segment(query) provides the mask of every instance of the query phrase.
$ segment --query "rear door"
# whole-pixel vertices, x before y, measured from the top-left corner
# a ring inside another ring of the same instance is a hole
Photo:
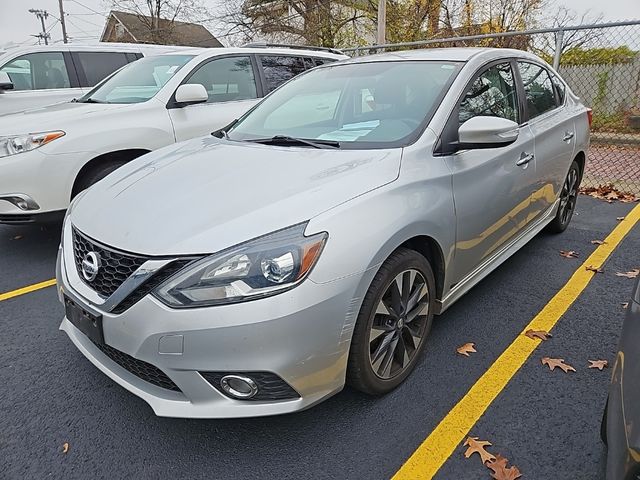
[[[552,206],[559,195],[573,158],[575,139],[575,127],[572,115],[564,106],[564,86],[558,78],[554,86],[552,74],[544,66],[526,61],[518,61],[518,71],[522,81],[528,123],[535,139],[534,153],[537,173],[536,186],[531,199],[532,204],[531,215],[536,218],[543,214]]]
[[[206,60],[185,77],[182,84],[202,84],[208,92],[208,101],[204,103],[180,107],[176,106],[172,100],[168,106],[169,115],[173,124],[176,141],[183,141],[195,137],[207,135],[213,131],[222,128],[241,116],[256,103],[260,92],[256,78],[256,68],[255,61],[251,55],[230,55]]]
[[[449,140],[457,140],[457,132],[460,125],[471,118],[478,116],[495,116],[514,121],[520,125],[518,139],[513,144],[497,148],[462,150],[448,157],[447,162],[451,171],[456,212],[457,236],[454,269],[455,282],[459,282],[485,262],[502,247],[512,241],[525,226],[531,209],[530,200],[536,176],[533,158],[534,144],[532,132],[522,120],[522,110],[517,91],[517,78],[514,72],[515,63],[503,59],[483,68],[470,84],[449,121],[446,131],[455,132],[455,138]]]
[[[67,101],[83,94],[68,51],[62,49],[58,51],[52,51],[27,53],[14,58],[0,66],[0,71],[7,73],[14,84],[14,89],[6,91],[0,94],[0,114],[5,114],[23,110],[41,107],[52,104]]]

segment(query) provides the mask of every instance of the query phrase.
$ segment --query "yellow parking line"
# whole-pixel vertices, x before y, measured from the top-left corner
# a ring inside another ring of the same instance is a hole
[[[52,286],[56,284],[56,279],[52,279],[46,281],[24,287],[19,289],[4,293],[0,293],[0,301],[3,301],[36,291],[45,288]]]
[[[498,395],[537,347],[540,342],[532,340],[521,334],[516,338],[443,419],[398,471],[392,480],[408,480],[431,479],[460,444],[471,429]],[[637,205],[616,227],[607,237],[604,244],[600,245],[596,249],[575,272],[569,280],[523,330],[551,330],[562,316],[590,282],[595,273],[585,268],[589,266],[600,268],[623,239],[640,219],[640,205]]]

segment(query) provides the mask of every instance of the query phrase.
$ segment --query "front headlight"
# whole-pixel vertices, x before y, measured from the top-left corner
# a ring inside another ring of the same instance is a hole
[[[200,307],[241,302],[277,294],[292,288],[302,282],[319,258],[328,234],[324,232],[308,237],[303,236],[306,223],[293,226],[250,241],[205,258],[172,277],[154,291],[154,295],[168,306],[176,308],[193,307]]]
[[[6,136],[0,136],[0,157],[4,157],[33,150],[42,146],[65,135],[65,132],[61,131],[53,131],[49,132],[37,133],[30,134]]]

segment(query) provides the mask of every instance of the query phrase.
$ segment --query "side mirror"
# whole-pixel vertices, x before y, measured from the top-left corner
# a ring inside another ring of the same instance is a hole
[[[459,139],[457,146],[457,150],[468,149],[496,148],[510,145],[518,139],[519,129],[517,122],[498,117],[486,116],[478,116],[470,119],[465,122],[460,126],[458,131]]]
[[[14,89],[14,85],[9,76],[6,72],[0,72],[0,90],[10,90]]]
[[[175,94],[175,101],[178,106],[184,106],[201,103],[208,101],[208,94],[206,88],[200,84],[183,84],[178,87]]]

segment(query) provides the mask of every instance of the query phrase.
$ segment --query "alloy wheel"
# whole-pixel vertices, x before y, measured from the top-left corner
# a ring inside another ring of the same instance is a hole
[[[376,376],[386,380],[394,377],[405,371],[418,350],[424,336],[428,322],[429,306],[429,290],[424,275],[415,269],[408,269],[396,276],[387,287],[377,306],[369,334],[369,358],[371,367]]]
[[[565,180],[560,197],[560,217],[562,224],[565,224],[570,218],[575,207],[578,193],[578,173],[573,167],[569,172]]]

